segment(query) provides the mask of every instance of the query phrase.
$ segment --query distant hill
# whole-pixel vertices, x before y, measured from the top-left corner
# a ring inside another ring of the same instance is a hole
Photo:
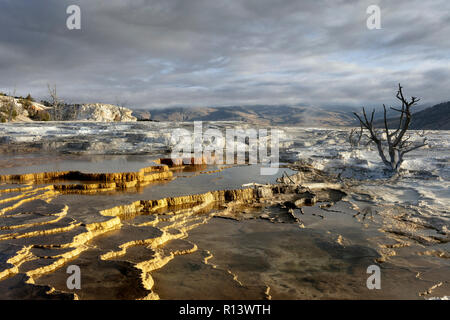
[[[134,110],[132,114],[140,120],[163,121],[240,121],[262,125],[277,125],[292,126],[315,127],[325,127],[358,126],[359,124],[352,111],[361,112],[360,108],[341,107],[327,108],[275,105],[270,106],[266,105],[250,106],[210,107],[186,107],[146,110]],[[450,101],[430,107],[422,106],[415,107],[420,111],[413,113],[412,123],[410,128],[420,130],[424,129],[431,130],[450,130]],[[388,110],[388,122],[390,127],[394,128],[397,124],[396,112]],[[376,112],[375,127],[383,127],[382,111],[379,108]]]
[[[275,125],[298,126],[310,127],[317,126],[321,127],[344,126],[356,125],[355,119],[350,110],[346,108],[342,110],[328,110],[314,107],[276,106],[258,105],[255,106],[206,107],[178,108],[156,109],[150,110],[151,116],[151,120],[158,121],[240,121],[264,125]],[[144,111],[135,110],[133,115],[140,119],[139,114]]]
[[[411,122],[410,129],[421,130],[450,130],[450,101],[442,103],[436,105],[417,112],[413,113]],[[398,122],[395,118],[388,119],[388,124],[390,128],[395,128]],[[383,121],[379,120],[374,124],[378,127],[384,126]]]
[[[449,101],[434,106],[413,114],[411,129],[450,130],[450,101]]]

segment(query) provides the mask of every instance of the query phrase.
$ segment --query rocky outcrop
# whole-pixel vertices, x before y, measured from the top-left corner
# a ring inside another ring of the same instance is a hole
[[[132,115],[133,111],[127,108],[115,105],[98,103],[86,104],[63,104],[55,110],[53,107],[36,102],[30,97],[25,98],[8,96],[0,93],[0,122],[16,122],[47,121],[53,120],[62,121],[84,121],[107,122],[122,122],[137,121],[136,117]]]
[[[45,121],[50,120],[49,108],[30,99],[24,98],[14,97],[0,94],[0,123],[9,122],[20,122],[41,121]]]
[[[73,120],[78,121],[85,121],[108,122],[118,122],[137,121],[136,117],[132,116],[132,110],[124,107],[108,104],[95,103],[91,104],[86,104],[64,105],[62,114],[63,116],[62,120],[67,121]]]

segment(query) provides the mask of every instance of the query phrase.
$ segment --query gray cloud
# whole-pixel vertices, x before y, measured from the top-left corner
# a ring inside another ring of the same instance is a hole
[[[396,84],[401,81],[407,92],[420,97],[427,103],[449,100],[448,90],[450,83],[450,3],[446,0],[357,1],[239,0],[171,0],[167,1],[125,0],[76,1],[54,0],[43,1],[3,0],[0,4],[0,91],[11,92],[16,87],[19,94],[30,94],[45,99],[47,83],[56,84],[62,97],[67,101],[81,102],[98,101],[114,103],[126,102],[128,106],[146,108],[185,105],[190,106],[264,104],[304,104],[317,106],[350,105],[373,105],[392,102]],[[66,28],[66,7],[71,4],[79,5],[82,12],[82,29],[71,31]],[[367,30],[366,25],[366,7],[375,3],[381,7],[382,30]]]

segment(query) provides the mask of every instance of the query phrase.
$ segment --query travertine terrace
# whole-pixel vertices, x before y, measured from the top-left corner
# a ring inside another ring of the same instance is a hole
[[[243,299],[351,298],[359,297],[378,298],[406,297],[419,298],[443,293],[449,288],[439,271],[446,265],[438,264],[428,272],[412,271],[421,269],[426,257],[434,256],[445,262],[445,240],[422,236],[410,221],[384,216],[379,222],[368,216],[368,212],[345,200],[355,186],[308,166],[296,165],[281,170],[277,180],[269,183],[248,182],[227,190],[228,183],[210,187],[230,174],[235,178],[254,166],[224,166],[206,165],[206,159],[192,159],[179,160],[158,159],[134,172],[99,172],[61,171],[2,175],[0,194],[0,247],[2,251],[0,278],[0,294],[2,298],[51,299],[156,299],[210,298]],[[379,293],[368,293],[365,287],[365,268],[372,263],[380,263],[393,270],[384,275],[394,283],[402,282],[410,291],[400,290],[393,285],[385,284],[390,289]],[[66,285],[67,265],[78,265],[82,272],[82,289],[69,290]],[[417,242],[429,248],[415,252],[407,267],[392,260],[399,254],[408,256],[417,249]]]

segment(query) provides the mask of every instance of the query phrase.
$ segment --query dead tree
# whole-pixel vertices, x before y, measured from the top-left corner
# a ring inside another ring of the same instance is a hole
[[[358,131],[356,128],[351,129],[348,139],[349,142],[352,148],[352,149],[359,146],[363,135],[363,128],[361,127],[358,134]]]
[[[113,120],[116,121],[122,121],[124,118],[126,114],[127,109],[126,107],[127,103],[125,102],[120,102],[118,98],[116,98],[116,105],[118,108],[119,115]]]
[[[14,91],[12,95],[10,97],[8,104],[8,121],[10,122],[13,120],[14,116],[14,114],[17,108],[16,107],[16,102],[15,97],[16,93],[16,89],[14,89]]]
[[[54,121],[58,121],[62,120],[62,113],[63,101],[58,98],[57,93],[56,86],[55,84],[52,88],[48,83],[48,89],[50,97],[50,104],[53,109],[53,119]]]
[[[126,108],[125,107],[123,103],[119,105],[119,115],[120,119],[117,121],[122,121],[124,119],[125,113]]]
[[[401,101],[401,109],[391,107],[391,109],[399,113],[399,117],[396,129],[389,129],[386,106],[383,103],[384,113],[384,129],[375,129],[373,123],[375,110],[373,110],[369,120],[364,107],[362,116],[354,113],[360,123],[360,139],[365,129],[369,133],[365,136],[373,143],[377,146],[378,152],[383,162],[390,171],[398,172],[404,160],[404,155],[412,151],[427,145],[427,138],[424,136],[422,142],[416,143],[409,141],[412,137],[407,134],[411,121],[412,117],[411,109],[420,99],[413,97],[409,100],[404,97],[401,85],[399,84],[396,98]]]

